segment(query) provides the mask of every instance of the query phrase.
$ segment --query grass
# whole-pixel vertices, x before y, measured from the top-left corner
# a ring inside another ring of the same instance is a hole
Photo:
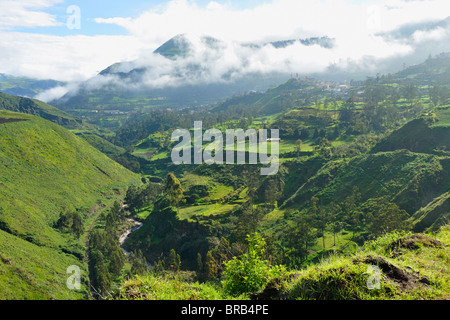
[[[72,256],[55,249],[36,245],[0,230],[0,300],[7,300],[26,299],[39,300],[43,299],[50,300],[59,299],[70,300],[87,299],[89,290],[87,283],[87,268],[86,264]],[[66,273],[67,268],[72,265],[79,266],[82,272],[83,283],[80,291],[69,290],[66,285],[66,281],[69,275]]]
[[[208,205],[193,206],[184,208],[180,208],[180,212],[178,216],[180,220],[186,219],[191,220],[196,216],[208,216],[213,215],[215,216],[229,213],[230,212],[237,207],[237,204],[212,204]]]
[[[65,281],[58,282],[58,288],[47,292],[46,285],[41,286],[37,279],[55,279],[55,273],[64,274],[67,267],[81,262],[85,253],[84,243],[69,234],[52,228],[63,211],[78,211],[82,215],[86,229],[93,218],[88,214],[97,204],[108,205],[117,195],[118,191],[134,183],[139,183],[138,176],[114,162],[82,139],[65,129],[51,122],[34,116],[6,111],[0,111],[0,118],[20,119],[25,121],[4,123],[0,125],[0,228],[3,240],[0,246],[0,255],[6,259],[16,261],[15,266],[22,268],[30,280],[25,282],[29,290],[22,290],[19,278],[8,276],[8,273],[0,274],[0,292],[9,292],[8,298],[24,299],[29,297],[27,291],[36,293],[35,298],[41,294],[42,298],[51,297],[51,292],[57,293],[65,290]],[[52,255],[58,258],[60,262],[51,263],[52,259],[38,267],[41,257],[48,257]],[[16,257],[11,247],[24,248],[16,252],[27,257]],[[1,266],[11,271],[13,267]],[[17,290],[12,289],[17,281]],[[66,297],[77,297],[67,293]]]
[[[65,125],[71,124],[77,127],[76,123],[78,120],[73,116],[69,114],[43,102],[38,100],[18,97],[10,95],[0,92],[0,110],[6,110],[34,114],[51,121],[58,121]]]
[[[211,190],[210,195],[210,199],[213,201],[218,201],[229,194],[234,191],[234,188],[230,186],[226,186],[221,184],[216,184],[216,186]]]
[[[395,300],[450,299],[450,250],[448,246],[450,238],[450,229],[447,225],[437,235],[425,236],[419,236],[422,242],[418,241],[417,248],[393,248],[393,243],[407,239],[412,234],[395,233],[386,235],[368,244],[358,253],[350,255],[337,254],[318,264],[296,273],[295,280],[288,280],[283,283],[283,298],[288,299],[311,299],[326,300],[330,299],[361,300]],[[369,267],[377,265],[381,269],[379,289],[369,289],[367,284],[371,276]],[[443,242],[442,246],[430,246],[429,239],[435,239]]]
[[[118,292],[118,296],[117,300],[181,300],[185,301],[190,300],[236,300],[236,298],[231,297],[223,293],[220,287],[211,283],[201,284],[197,282],[187,282],[178,274],[161,276],[151,274],[144,276],[136,276],[124,282]],[[243,296],[237,299],[244,299]]]
[[[327,258],[302,270],[291,271],[269,283],[264,291],[257,293],[257,298],[265,300],[277,299],[286,300],[448,300],[450,296],[450,226],[446,225],[439,233],[427,235],[393,232],[368,243],[356,253],[334,253]],[[151,274],[138,276],[122,282],[115,297],[120,300],[210,300],[235,299],[224,294],[223,288],[216,282],[197,283],[184,274],[166,273],[161,275]],[[241,295],[238,300],[248,300],[249,296]],[[369,287],[378,283],[379,287]],[[413,246],[410,239],[415,239]]]

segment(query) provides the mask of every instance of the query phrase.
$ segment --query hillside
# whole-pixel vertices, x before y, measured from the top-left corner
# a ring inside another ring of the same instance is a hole
[[[0,211],[0,235],[2,239],[0,247],[0,293],[2,298],[27,299],[61,299],[86,298],[88,287],[84,286],[82,292],[70,292],[65,285],[66,269],[72,265],[78,265],[86,271],[84,243],[70,233],[56,227],[61,214],[69,212],[77,212],[81,217],[85,229],[92,220],[92,208],[105,205],[117,197],[118,192],[129,185],[139,181],[135,175],[102,154],[82,139],[54,123],[35,116],[7,111],[0,111]]]
[[[24,77],[18,77],[0,73],[0,91],[8,94],[21,96],[28,97],[35,97],[39,93],[57,86],[64,85],[64,83],[58,81],[52,80],[40,80]]]
[[[373,152],[386,151],[390,151],[398,149],[406,149],[413,152],[441,154],[447,154],[450,149],[450,106],[444,106],[435,108],[421,117],[410,122],[381,141],[373,150]]]
[[[227,299],[252,300],[409,300],[448,300],[450,296],[450,274],[449,265],[450,227],[445,225],[437,234],[394,233],[385,235],[367,244],[358,252],[345,255],[335,254],[319,263],[300,270],[293,270],[280,277],[273,278],[261,290],[238,296],[231,296],[219,286],[208,283],[188,282],[182,280],[182,275],[159,274],[140,275],[123,282],[115,294],[114,299],[123,300],[215,300]],[[183,288],[175,291],[174,288]]]
[[[261,299],[314,300],[440,300],[450,300],[449,290],[450,286],[449,258],[450,230],[448,225],[442,228],[437,234],[428,234],[398,233],[388,234],[368,243],[359,252],[348,255],[334,255],[315,266],[309,267],[299,272],[293,272],[283,278],[273,280],[263,291],[252,297]]]
[[[283,204],[283,208],[295,207],[299,208],[308,206],[312,197],[316,196],[320,199],[323,206],[327,206],[337,199],[343,199],[350,193],[352,188],[356,187],[360,190],[362,203],[372,198],[387,197],[401,208],[412,214],[437,197],[448,191],[448,187],[450,183],[450,158],[400,151],[358,156],[347,161],[337,161],[329,163],[319,170],[316,175],[299,188],[296,193]]]
[[[71,115],[41,101],[33,99],[22,97],[15,96],[0,92],[0,110],[6,110],[30,114],[38,116],[66,127],[77,127],[81,125],[81,120]]]

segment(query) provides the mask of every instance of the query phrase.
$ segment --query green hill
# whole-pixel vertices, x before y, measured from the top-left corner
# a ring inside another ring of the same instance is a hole
[[[0,91],[13,95],[32,97],[43,91],[50,89],[54,87],[64,85],[64,83],[59,81],[51,80],[40,80],[24,77],[18,77],[0,73]]]
[[[422,230],[426,228],[430,228],[435,229],[440,225],[444,223],[450,219],[450,191],[433,200],[427,205],[416,212],[413,217],[416,222],[415,226],[415,230]]]
[[[64,126],[69,127],[77,127],[82,121],[71,115],[41,101],[34,99],[27,98],[15,96],[0,92],[0,110],[7,110],[17,112],[25,113],[35,115]]]
[[[408,123],[381,141],[373,150],[373,152],[388,151],[402,149],[406,149],[415,152],[445,154],[447,150],[450,150],[450,106],[443,106],[437,108],[423,116]]]
[[[418,210],[428,205],[432,200],[446,192],[450,183],[450,158],[418,153],[414,153],[404,150],[372,154],[355,157],[347,161],[343,160],[338,160],[328,163],[314,176],[299,188],[296,193],[283,204],[283,209],[309,207],[311,198],[315,196],[319,198],[323,206],[327,206],[337,199],[343,200],[350,192],[352,188],[357,187],[361,194],[361,204],[370,199],[385,197],[412,215]]]
[[[86,297],[87,287],[80,293],[69,291],[66,286],[66,268],[72,265],[78,265],[85,271],[85,247],[81,240],[67,232],[55,227],[62,212],[78,212],[83,219],[84,228],[92,222],[92,208],[99,204],[105,204],[116,197],[119,190],[139,181],[137,176],[113,161],[79,137],[56,124],[35,116],[7,111],[0,111],[0,294],[0,298],[29,299],[27,298],[58,299]]]

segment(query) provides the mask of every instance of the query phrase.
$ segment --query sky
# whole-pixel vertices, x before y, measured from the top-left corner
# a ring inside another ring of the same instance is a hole
[[[121,1],[91,0],[72,1],[64,0],[0,0],[0,73],[37,78],[72,82],[87,80],[113,63],[148,59],[147,63],[168,63],[159,59],[149,58],[152,52],[166,41],[178,34],[187,34],[193,37],[207,35],[221,40],[226,44],[219,57],[211,58],[200,47],[196,57],[205,63],[220,64],[236,69],[245,67],[250,71],[289,68],[300,73],[319,72],[332,64],[343,68],[359,66],[371,68],[385,64],[406,62],[417,63],[429,55],[450,50],[450,18],[450,2],[446,0],[253,0],[188,0],[154,1],[132,0]],[[272,41],[324,36],[335,39],[335,48],[327,49],[316,46],[307,47],[299,44],[276,52],[270,46],[256,52],[245,51],[238,44],[250,42],[262,43]],[[215,67],[214,73],[226,72]]]

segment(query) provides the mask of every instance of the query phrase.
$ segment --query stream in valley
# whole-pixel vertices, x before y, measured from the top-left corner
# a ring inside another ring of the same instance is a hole
[[[123,245],[127,238],[134,232],[140,229],[143,225],[143,223],[142,223],[130,218],[128,218],[127,221],[132,225],[131,228],[130,228],[120,236],[119,241],[120,246],[122,250],[123,250],[127,257],[129,256],[129,252],[123,247]]]

